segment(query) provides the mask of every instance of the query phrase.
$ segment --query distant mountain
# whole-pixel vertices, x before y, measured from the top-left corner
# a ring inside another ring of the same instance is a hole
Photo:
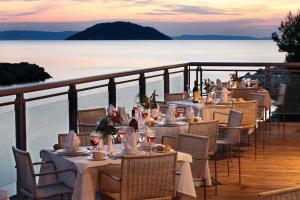
[[[72,35],[76,33],[75,31],[54,32],[36,31],[2,31],[4,32],[0,32],[0,40],[63,40]]]
[[[81,32],[75,34],[67,38],[67,40],[170,40],[172,39],[168,36],[151,27],[144,27],[137,24],[132,23],[128,22],[124,22],[118,21],[119,22],[104,23],[100,23],[93,26]]]
[[[272,38],[270,37],[259,37],[247,36],[243,36],[225,35],[180,35],[182,36],[177,36],[171,37],[175,40],[269,40]]]

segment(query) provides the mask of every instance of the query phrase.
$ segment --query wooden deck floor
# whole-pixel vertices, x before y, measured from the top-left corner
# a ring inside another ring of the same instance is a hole
[[[258,139],[257,159],[254,159],[254,146],[246,147],[242,147],[241,161],[242,163],[242,183],[238,184],[237,158],[234,158],[231,164],[231,173],[229,177],[227,175],[227,164],[226,159],[221,159],[217,161],[218,171],[218,180],[223,184],[218,186],[218,195],[214,195],[214,187],[209,187],[207,191],[208,197],[209,200],[255,200],[257,196],[257,193],[270,190],[300,185],[300,123],[289,123],[287,125],[285,139],[282,134],[278,135],[276,126],[266,133],[266,145],[264,151],[262,148],[261,138]],[[203,192],[202,188],[197,188],[197,193],[198,199],[203,199]],[[210,166],[213,173],[213,164],[211,161]]]

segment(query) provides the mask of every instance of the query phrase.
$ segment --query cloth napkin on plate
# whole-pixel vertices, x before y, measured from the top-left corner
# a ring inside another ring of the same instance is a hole
[[[175,112],[175,108],[173,107],[169,107],[167,111],[166,118],[166,123],[169,124],[176,124]]]
[[[116,109],[111,103],[107,109],[107,113],[110,114],[114,111],[116,111]]]
[[[137,154],[138,150],[137,152],[137,138],[136,133],[131,131],[130,128],[127,128],[127,137],[125,143],[124,150],[125,148],[125,154],[132,155]]]
[[[187,107],[185,116],[186,118],[186,120],[187,118],[189,122],[193,122],[194,120],[194,116],[195,118],[194,114],[194,110],[192,106],[188,106],[190,107]]]
[[[76,134],[72,129],[67,136],[66,138],[66,142],[65,151],[68,152],[77,152],[79,150],[80,140]]]
[[[121,115],[121,120],[126,123],[130,122],[129,121],[129,119],[125,109],[125,107],[119,107],[118,110],[119,108],[120,117]]]
[[[220,103],[223,103],[228,102],[229,96],[229,91],[224,87],[223,87],[221,92],[220,99]]]

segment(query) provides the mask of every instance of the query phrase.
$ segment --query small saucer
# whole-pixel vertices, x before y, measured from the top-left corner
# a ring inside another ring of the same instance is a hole
[[[106,156],[100,159],[97,159],[92,156],[88,156],[88,158],[87,156],[88,160],[95,161],[102,161],[108,159],[108,157]]]

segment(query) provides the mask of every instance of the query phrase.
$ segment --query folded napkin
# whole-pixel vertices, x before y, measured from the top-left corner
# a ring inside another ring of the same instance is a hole
[[[229,96],[229,90],[228,92],[227,88],[223,87],[221,92],[220,99],[220,103],[228,102]]]
[[[107,113],[110,114],[112,114],[113,111],[117,111],[115,107],[114,107],[111,103],[107,109]]]
[[[66,138],[66,142],[65,151],[68,152],[77,152],[79,150],[80,140],[76,134],[72,129],[67,136]]]
[[[194,114],[194,110],[192,106],[188,106],[190,107],[187,107],[185,116],[186,118],[186,120],[187,118],[189,122],[193,122],[194,120],[194,116],[195,118]]]
[[[126,138],[127,136],[124,146],[125,154],[131,155],[136,154],[137,154],[138,150],[137,149],[137,139],[136,132],[132,132],[130,128],[127,128],[127,133]]]
[[[239,85],[239,88],[246,88],[246,80],[242,80]]]
[[[119,112],[121,117],[121,121],[125,122],[125,123],[129,122],[129,119],[125,109],[125,107],[119,107],[118,110],[119,108]]]
[[[166,123],[169,124],[176,124],[175,112],[175,108],[173,107],[169,107],[167,111],[166,118]]]
[[[252,81],[253,85],[252,87],[255,88],[259,88],[259,81],[257,79]]]

